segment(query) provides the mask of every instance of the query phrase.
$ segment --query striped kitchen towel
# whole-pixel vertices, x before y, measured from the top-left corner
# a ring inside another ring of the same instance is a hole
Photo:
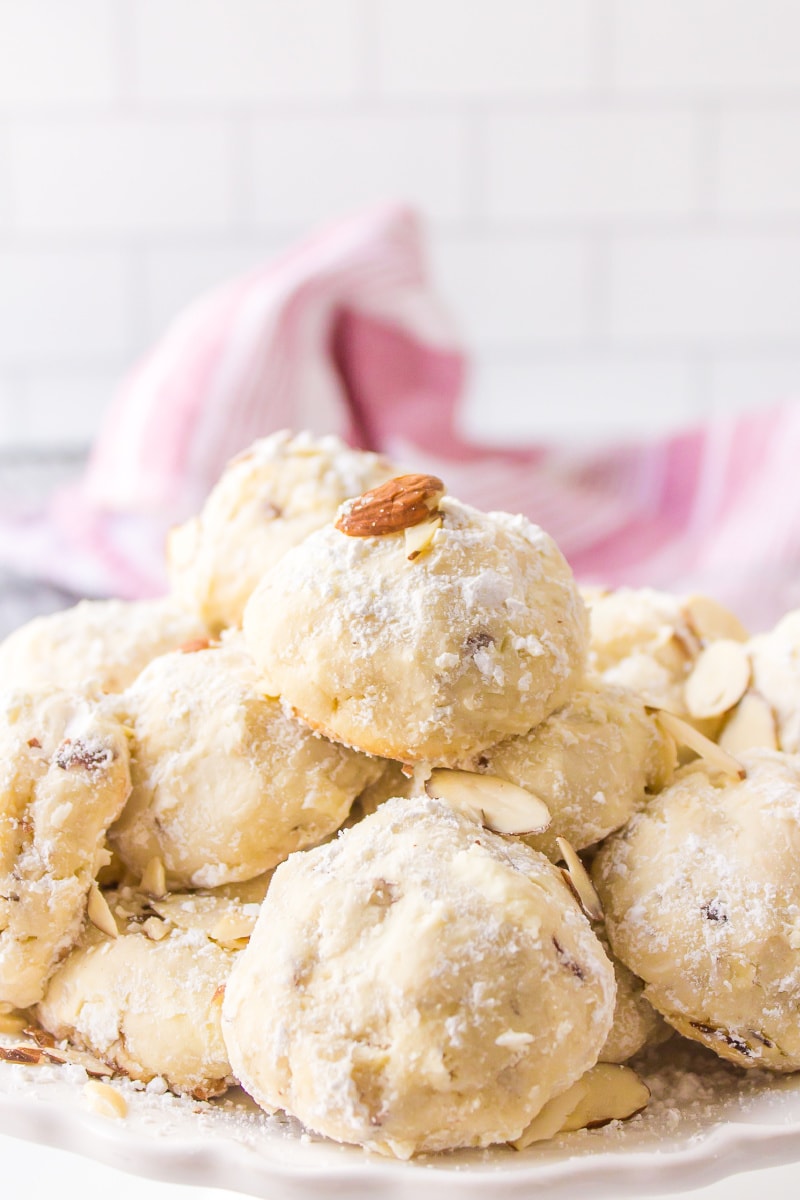
[[[194,302],[125,382],[108,410],[81,483],[55,495],[44,512],[7,514],[0,520],[0,560],[22,572],[48,579],[82,594],[153,595],[164,589],[163,542],[168,527],[197,509],[228,459],[257,437],[282,427],[339,433],[356,446],[382,450],[403,465],[441,475],[452,493],[481,507],[522,511],[554,535],[580,578],[588,582],[705,590],[727,602],[756,628],[800,603],[800,412],[794,404],[719,421],[655,442],[590,450],[555,444],[488,450],[459,433],[459,407],[468,368],[455,333],[431,288],[419,221],[408,208],[389,206],[340,222],[276,260]],[[547,399],[531,396],[531,408]]]

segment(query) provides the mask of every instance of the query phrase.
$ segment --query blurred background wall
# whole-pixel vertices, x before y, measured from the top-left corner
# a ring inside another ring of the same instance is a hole
[[[0,0],[0,447],[84,445],[119,375],[198,291],[259,261],[321,221],[381,197],[408,198],[428,217],[434,269],[477,364],[463,424],[491,441],[524,433],[584,435],[661,431],[712,413],[764,404],[800,393],[800,4],[795,0]]]

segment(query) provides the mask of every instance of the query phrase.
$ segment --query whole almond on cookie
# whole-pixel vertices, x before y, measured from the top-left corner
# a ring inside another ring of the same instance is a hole
[[[380,536],[401,531],[419,524],[428,519],[436,509],[445,489],[442,481],[437,476],[422,474],[408,474],[392,479],[345,504],[336,522],[336,528],[350,537],[365,537]]]

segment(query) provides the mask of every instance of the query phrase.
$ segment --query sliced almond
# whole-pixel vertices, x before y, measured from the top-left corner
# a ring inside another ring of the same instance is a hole
[[[95,1114],[114,1119],[119,1119],[127,1116],[128,1108],[127,1102],[118,1090],[108,1084],[95,1080],[90,1080],[83,1086],[83,1093],[87,1108]]]
[[[211,929],[208,934],[212,940],[220,943],[227,944],[249,939],[253,932],[257,918],[257,914],[241,911],[224,914]]]
[[[581,1078],[587,1089],[558,1132],[565,1132],[601,1126],[611,1121],[628,1119],[645,1108],[650,1100],[650,1090],[640,1077],[631,1068],[624,1065],[605,1063],[599,1063]]]
[[[151,940],[156,941],[161,941],[169,934],[169,928],[165,921],[156,916],[151,916],[142,922],[141,927],[142,932]]]
[[[442,515],[437,515],[430,519],[405,529],[404,535],[406,556],[409,561],[414,561],[419,557],[430,547],[437,532],[442,526]]]
[[[140,882],[140,890],[154,897],[162,897],[167,894],[166,873],[163,861],[158,856],[154,856],[148,861]]]
[[[567,1119],[587,1093],[588,1087],[584,1077],[575,1082],[562,1093],[548,1101],[522,1133],[511,1145],[517,1150],[522,1150],[535,1143],[553,1138],[559,1133]]]
[[[17,1045],[19,1046],[0,1046],[0,1061],[25,1065],[38,1065],[45,1061],[43,1050],[36,1046]]]
[[[44,1062],[52,1063],[57,1067],[63,1066],[66,1061],[74,1066],[83,1067],[87,1075],[95,1075],[102,1079],[114,1074],[112,1068],[98,1058],[81,1050],[74,1050],[71,1045],[67,1050],[53,1044],[47,1044],[46,1039],[51,1036],[46,1031],[37,1030],[38,1038],[42,1039],[39,1045],[0,1046],[0,1057],[7,1062],[17,1062],[37,1065]]]
[[[42,1060],[53,1064],[60,1065],[73,1061],[70,1052],[63,1049],[53,1044],[49,1046],[41,1046]]]
[[[118,935],[117,924],[104,896],[95,882],[93,882],[88,895],[87,912],[90,921],[102,932],[111,938],[116,939]]]
[[[44,1048],[51,1048],[55,1046],[55,1037],[48,1031],[41,1027],[28,1024],[23,1031],[37,1046]]]
[[[580,858],[570,843],[562,837],[557,837],[556,842],[560,852],[566,864],[566,872],[562,872],[567,882],[580,904],[586,916],[591,920],[603,920],[603,912],[599,897],[589,876]]]
[[[702,649],[701,643],[689,626],[680,626],[673,629],[664,645],[672,651],[676,651],[684,663],[691,663],[696,660]]]
[[[436,510],[445,490],[443,482],[437,476],[421,474],[409,474],[394,478],[342,505],[334,527],[348,536],[357,537],[382,536],[398,532],[427,521]]]
[[[657,719],[663,730],[675,739],[678,744],[685,746],[700,756],[709,767],[734,779],[743,779],[747,775],[744,766],[734,757],[682,719],[663,709],[658,709]]]
[[[465,771],[437,768],[432,771],[424,786],[429,796],[443,800],[454,809],[472,817],[494,832],[518,835],[543,832],[550,823],[550,813],[545,803],[535,795],[508,781],[495,776],[478,774]]]
[[[684,696],[688,712],[695,718],[707,718],[719,716],[728,711],[742,698],[750,683],[751,671],[750,660],[742,643],[728,639],[721,639],[711,643],[702,651],[685,683]]]
[[[700,637],[705,641],[715,641],[722,638],[745,643],[749,638],[749,633],[735,615],[718,601],[701,594],[693,594],[687,600],[684,606],[684,611],[687,619]]]
[[[83,1067],[87,1074],[96,1078],[110,1078],[115,1072],[111,1067],[90,1053],[72,1048],[65,1050],[56,1047],[43,1051],[49,1062],[68,1063]]]
[[[757,747],[764,747],[776,750],[779,748],[775,715],[770,705],[761,695],[755,692],[747,692],[731,714],[719,738],[719,744],[726,752],[735,755]]]

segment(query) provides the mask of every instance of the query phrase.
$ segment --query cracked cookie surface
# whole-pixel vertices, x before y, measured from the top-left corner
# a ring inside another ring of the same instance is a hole
[[[800,1067],[800,1030],[796,1019],[800,1003],[800,884],[796,865],[800,851],[800,757],[762,749],[741,755],[747,778],[735,782],[708,775],[700,765],[683,769],[672,784],[603,845],[593,865],[593,877],[602,900],[613,952],[645,983],[644,997],[681,1033],[704,1044],[738,1065],[792,1072]]]
[[[36,1013],[43,1027],[60,1040],[65,1039],[131,1077],[147,1082],[159,1075],[172,1090],[203,1098],[223,1092],[233,1082],[220,1027],[222,995],[230,969],[254,922],[258,904],[242,904],[222,896],[174,894],[158,902],[126,890],[105,893],[118,930],[114,940],[87,924],[78,943],[53,975]]]
[[[379,776],[384,764],[317,736],[285,713],[277,701],[266,697],[240,634],[234,633],[212,646],[187,653],[176,652],[154,660],[116,703],[132,729],[132,794],[120,818],[110,830],[109,840],[125,864],[140,878],[153,858],[162,861],[170,888],[208,887],[250,879],[275,866],[292,852],[323,840],[343,823],[357,794]]]
[[[129,748],[125,730],[95,697],[43,687],[30,692],[14,691],[0,693],[0,1001],[24,1008],[40,999],[48,976],[79,935],[90,889],[97,872],[108,856],[104,849],[106,829],[120,813],[130,791]]]
[[[483,1146],[517,1137],[540,1108],[595,1063],[611,1026],[615,994],[614,969],[556,868],[544,856],[514,840],[501,838],[435,800],[395,799],[327,845],[294,857],[277,869],[251,941],[232,971],[223,1008],[223,1028],[235,1074],[264,1108],[283,1108],[326,1136],[401,1157],[462,1146]]]

